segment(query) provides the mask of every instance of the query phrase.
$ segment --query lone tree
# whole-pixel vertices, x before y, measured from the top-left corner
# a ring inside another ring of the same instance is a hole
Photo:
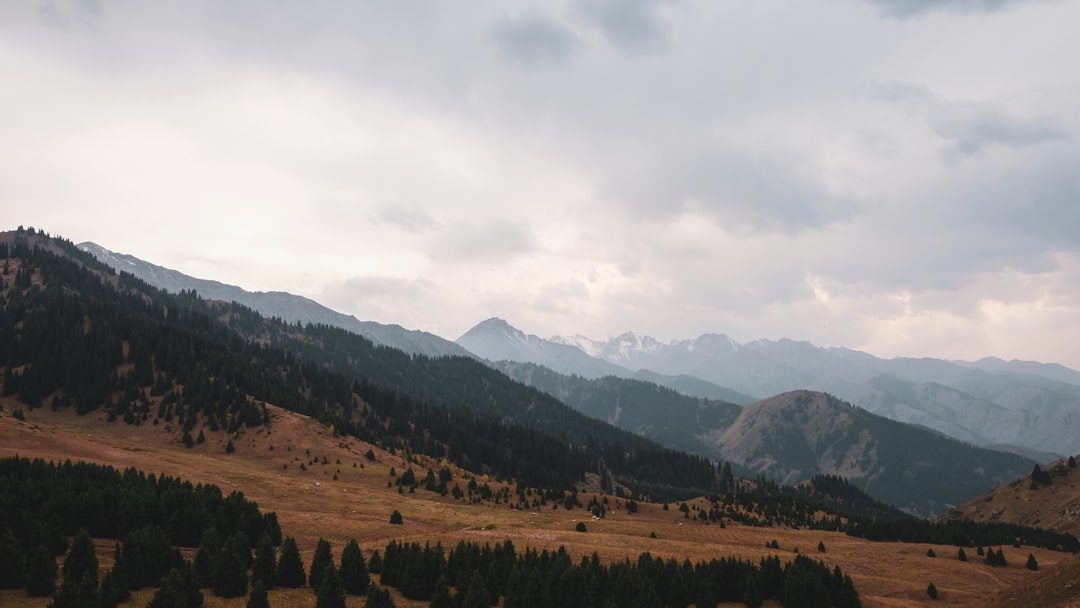
[[[345,599],[345,592],[339,575],[332,561],[326,563],[320,575],[321,579],[317,591],[317,597],[316,608],[346,608]]]
[[[1029,553],[1029,555],[1027,559],[1026,564],[1027,569],[1034,571],[1038,571],[1038,564],[1036,559],[1033,554]]]
[[[296,588],[303,587],[307,578],[304,571],[304,566],[295,541],[292,537],[286,537],[283,542],[282,549],[276,572],[276,584],[281,587],[288,588]]]
[[[32,597],[49,597],[55,592],[55,581],[57,573],[57,564],[54,556],[45,546],[39,545],[38,549],[30,559],[26,582],[27,594]]]
[[[393,525],[403,525],[403,520],[402,516],[398,510],[394,510],[390,517],[389,523]]]
[[[366,595],[370,579],[369,574],[365,565],[362,553],[355,539],[351,539],[343,550],[341,557],[340,575],[345,591],[350,595]]]
[[[962,547],[958,549],[958,560],[963,562],[967,562],[967,557],[965,552],[963,548]]]
[[[823,553],[827,551],[823,542],[824,541],[819,541],[819,543],[817,549],[818,551]]]
[[[930,582],[927,589],[927,595],[932,599],[938,599],[938,592],[933,582]]]
[[[318,592],[320,587],[324,571],[328,565],[333,566],[330,543],[321,537],[317,544],[316,550],[312,560],[308,580],[308,582],[314,591]]]
[[[584,522],[578,522],[575,528],[576,532],[581,532],[583,533],[588,531]]]
[[[263,582],[264,591],[274,588],[275,584],[276,570],[276,553],[271,540],[268,534],[264,534],[256,550],[255,557],[252,567],[251,580],[253,585],[257,582]]]
[[[932,558],[936,558],[936,554],[932,548],[931,548],[927,550],[926,556]]]
[[[0,589],[20,589],[26,584],[26,561],[19,544],[10,529],[5,528],[5,532],[0,542]]]
[[[1070,456],[1068,460],[1067,466],[1070,468],[1076,468],[1076,461],[1074,456]]]
[[[257,580],[254,584],[249,598],[245,608],[270,608],[267,594],[267,590],[263,583],[263,580]]]

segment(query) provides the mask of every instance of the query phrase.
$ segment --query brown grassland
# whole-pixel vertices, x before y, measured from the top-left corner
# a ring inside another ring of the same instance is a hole
[[[236,453],[225,454],[226,433],[207,433],[207,442],[187,450],[179,441],[177,432],[164,423],[136,426],[104,422],[102,412],[80,417],[69,411],[53,412],[46,408],[25,412],[25,422],[11,418],[14,401],[2,401],[4,412],[0,414],[0,455],[80,460],[177,476],[198,483],[214,483],[227,493],[236,489],[278,515],[284,535],[296,537],[307,564],[320,537],[330,540],[336,560],[348,538],[356,538],[367,556],[391,540],[440,543],[451,549],[459,540],[496,543],[509,538],[517,548],[555,549],[564,545],[574,559],[596,552],[604,562],[635,558],[641,553],[694,561],[730,556],[754,560],[776,553],[786,562],[799,550],[851,574],[866,608],[933,605],[950,606],[993,606],[1003,592],[1018,584],[1033,584],[1039,575],[1023,568],[1028,552],[1033,553],[1044,570],[1074,557],[1044,549],[1003,547],[1010,564],[1005,568],[986,567],[971,549],[968,562],[959,562],[956,547],[864,541],[840,533],[730,525],[725,528],[685,518],[675,507],[665,512],[660,504],[642,504],[634,515],[612,499],[609,515],[596,521],[585,509],[544,508],[520,511],[503,504],[472,504],[419,489],[413,495],[388,486],[391,466],[401,473],[408,465],[403,459],[352,438],[339,437],[316,421],[272,407],[271,427],[245,430],[233,439]],[[313,606],[316,598],[310,589],[271,591],[270,602],[274,607]],[[14,608],[46,606],[47,600],[26,598],[21,591],[0,591],[0,606]],[[206,591],[206,607],[244,607],[243,599],[225,601]],[[112,540],[99,542],[101,566],[111,566]],[[411,464],[420,478],[439,463],[418,461]],[[144,606],[152,593],[143,589],[128,606]],[[390,513],[396,509],[404,516],[404,526],[389,525]],[[931,580],[940,592],[934,603],[925,594]],[[407,600],[391,590],[397,606],[422,606]],[[363,455],[373,447],[377,461],[369,463]],[[586,534],[573,531],[579,520],[587,524]],[[349,606],[363,606],[362,598],[348,598]],[[457,471],[451,484],[467,485]],[[765,548],[775,538],[780,551]],[[816,551],[819,541],[825,543],[826,553]],[[591,495],[582,493],[581,502],[588,503]],[[932,547],[938,557],[926,557]]]

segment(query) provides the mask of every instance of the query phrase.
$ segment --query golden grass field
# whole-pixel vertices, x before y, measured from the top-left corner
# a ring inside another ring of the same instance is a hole
[[[316,421],[272,407],[272,426],[246,431],[234,440],[235,454],[224,454],[225,433],[208,434],[206,443],[187,450],[166,424],[134,426],[104,422],[102,412],[80,417],[69,411],[52,412],[45,408],[28,412],[24,423],[9,416],[15,402],[4,401],[0,421],[0,455],[82,460],[161,473],[220,486],[225,493],[238,489],[265,509],[276,511],[284,534],[295,537],[308,564],[318,538],[330,540],[336,560],[348,538],[356,538],[367,556],[391,540],[441,543],[449,549],[460,540],[496,543],[509,538],[517,548],[555,549],[564,545],[575,560],[595,552],[606,562],[637,557],[641,552],[695,561],[727,556],[756,560],[777,552],[785,562],[797,549],[851,574],[865,607],[994,606],[999,595],[1015,585],[1034,582],[1039,575],[1023,568],[1028,552],[1033,553],[1044,571],[1071,556],[1042,549],[1003,547],[1010,566],[1001,569],[985,566],[970,549],[968,563],[957,560],[955,546],[933,546],[937,558],[926,557],[930,545],[870,542],[835,533],[781,528],[759,528],[730,524],[725,528],[687,519],[675,508],[665,512],[661,505],[641,504],[636,515],[616,508],[597,521],[584,509],[545,508],[521,511],[502,505],[474,505],[420,489],[414,494],[399,494],[396,487],[387,487],[391,466],[401,473],[408,464],[375,447],[376,462],[368,462],[363,455],[372,446],[351,438],[336,437]],[[311,589],[271,591],[272,607],[315,606]],[[26,598],[21,591],[0,593],[0,608],[45,607],[47,600]],[[206,591],[206,607],[243,607],[244,599],[225,601]],[[110,566],[113,540],[100,542],[102,567]],[[145,590],[135,595],[130,606],[144,606],[151,594]],[[389,525],[390,513],[396,509],[403,513],[404,526]],[[934,603],[925,594],[931,580],[940,592]],[[397,606],[423,606],[406,600],[392,590]],[[420,478],[435,462],[412,465]],[[576,523],[585,520],[588,533],[574,532]],[[363,606],[363,598],[348,598],[349,606]],[[774,538],[780,544],[779,552],[765,548]],[[816,551],[819,541],[825,543],[826,553]],[[588,503],[590,496],[582,493],[581,502]],[[456,476],[453,483],[468,484]]]

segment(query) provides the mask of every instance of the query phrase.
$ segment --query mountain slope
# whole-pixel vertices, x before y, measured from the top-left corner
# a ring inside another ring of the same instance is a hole
[[[499,370],[514,379],[544,391],[586,415],[605,421],[615,426],[649,438],[665,446],[717,459],[721,456],[717,447],[702,440],[702,436],[728,427],[737,417],[741,409],[737,404],[691,397],[653,383],[607,376],[596,380],[560,374],[542,366],[530,363],[519,363],[505,360],[492,364]]]
[[[969,519],[980,522],[1001,522],[1041,528],[1076,535],[1080,534],[1080,472],[1074,456],[1069,467],[1069,459],[1060,459],[1039,468],[1044,474],[1038,480],[1031,474],[1016,479],[950,510],[942,519]]]
[[[906,425],[861,410],[826,394],[808,391],[793,391],[746,406],[731,427],[708,437],[726,459],[738,463],[752,472],[789,484],[800,482],[818,474],[840,475],[879,500],[925,516],[944,512],[950,506],[960,504],[1031,469],[1033,462],[1015,455],[974,447],[925,429]]]
[[[369,321],[359,321],[355,317],[339,313],[307,298],[283,292],[249,292],[239,287],[197,278],[147,262],[133,256],[113,252],[92,242],[84,242],[77,246],[119,272],[127,272],[155,287],[171,293],[192,289],[206,299],[240,303],[268,317],[276,317],[291,323],[314,323],[339,327],[366,337],[374,342],[411,353],[432,356],[458,355],[469,356],[468,352],[451,342],[433,334],[416,330],[409,330],[397,325],[386,325]]]

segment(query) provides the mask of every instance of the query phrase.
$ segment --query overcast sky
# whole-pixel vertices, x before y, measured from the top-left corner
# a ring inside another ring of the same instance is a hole
[[[1080,365],[1080,0],[851,0],[464,2],[29,0],[0,3],[0,206],[6,230],[22,224],[251,290],[282,290],[304,295],[359,318],[426,330],[453,339],[486,317],[499,316],[530,333],[604,337],[630,330],[668,341],[721,332],[739,341],[786,337],[892,355],[974,359],[988,355]]]

